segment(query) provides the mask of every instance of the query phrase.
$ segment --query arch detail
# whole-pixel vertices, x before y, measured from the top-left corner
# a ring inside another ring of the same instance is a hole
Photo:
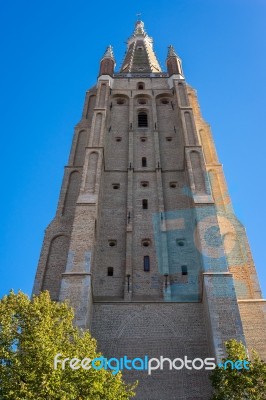
[[[82,166],[84,162],[85,154],[85,148],[87,144],[87,131],[85,130],[81,130],[80,132],[79,130],[77,137],[77,141],[75,151],[74,162],[74,166]]]
[[[100,90],[99,105],[99,107],[103,108],[105,105],[105,101],[107,88],[106,84],[102,84]]]
[[[86,119],[89,119],[91,123],[93,115],[93,111],[95,107],[96,97],[95,95],[91,95],[89,98],[87,111],[86,115]]]
[[[192,168],[193,178],[195,190],[196,193],[206,193],[206,189],[205,180],[204,174],[202,166],[201,157],[200,153],[196,151],[191,151],[190,154],[190,159]]]
[[[42,291],[45,290],[49,290],[51,299],[55,301],[59,300],[60,288],[61,284],[62,274],[65,271],[67,260],[69,244],[69,237],[65,235],[56,235],[51,241],[49,249],[48,257],[45,270],[42,287]]]
[[[76,203],[79,192],[80,187],[81,179],[80,173],[77,171],[72,171],[69,177],[67,188],[66,196],[65,197],[63,211],[62,215],[74,215]]]
[[[91,152],[89,155],[87,172],[85,186],[85,191],[90,193],[94,193],[95,192],[95,188],[97,171],[97,167],[99,155],[97,152]]]
[[[188,143],[189,145],[193,145],[197,144],[195,142],[194,127],[191,114],[190,112],[185,112],[184,114],[186,127]]]
[[[103,115],[101,113],[97,113],[96,116],[94,129],[93,138],[93,142],[92,146],[95,147],[97,147],[99,145],[101,133],[102,123]]]
[[[189,104],[188,105],[188,100],[185,86],[183,85],[185,84],[179,83],[178,85],[178,89],[180,100],[181,107],[182,106],[188,106]]]

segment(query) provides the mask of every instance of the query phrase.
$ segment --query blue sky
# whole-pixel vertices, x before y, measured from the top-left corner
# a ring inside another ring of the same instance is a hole
[[[197,91],[203,115],[211,125],[220,160],[223,164],[235,211],[240,221],[245,225],[263,290],[266,296],[266,264],[264,234],[266,223],[264,207],[266,193],[265,178],[266,112],[266,4],[264,0],[182,0],[171,2],[142,1],[112,2],[104,0],[100,2],[56,0],[22,2],[15,0],[11,2],[2,2],[0,12],[1,61],[0,65],[1,147],[2,171],[1,175],[0,274],[0,297],[12,288],[30,293],[41,248],[44,230],[53,217],[55,213],[64,167],[67,163],[74,127],[80,118],[86,90],[96,83],[100,59],[107,45],[113,44],[118,68],[125,51],[125,41],[132,32],[137,13],[141,11],[147,32],[154,38],[156,53],[164,69],[168,44],[173,44],[182,59],[186,79]]]

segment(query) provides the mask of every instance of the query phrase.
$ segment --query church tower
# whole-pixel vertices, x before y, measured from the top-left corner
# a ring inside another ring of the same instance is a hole
[[[241,340],[249,349],[256,348],[262,357],[266,358],[265,302],[262,298],[255,268],[244,228],[234,214],[221,165],[218,158],[209,125],[202,118],[195,90],[186,83],[180,58],[173,47],[169,46],[166,62],[168,72],[163,72],[153,49],[153,39],[145,32],[143,21],[137,21],[132,36],[128,39],[126,54],[120,71],[115,73],[115,60],[112,47],[108,47],[101,60],[97,84],[87,91],[81,121],[76,125],[68,165],[66,166],[56,215],[46,231],[33,291],[36,294],[48,289],[53,300],[60,301],[69,300],[75,311],[76,325],[82,328],[90,329],[104,355],[108,357],[139,357],[198,358],[215,357],[219,361],[224,354],[224,342],[232,337]],[[158,370],[149,375],[144,371],[125,372],[125,380],[139,380],[136,399],[143,400],[199,399],[207,400],[211,387],[205,370],[186,369],[171,371],[166,366],[163,371]]]

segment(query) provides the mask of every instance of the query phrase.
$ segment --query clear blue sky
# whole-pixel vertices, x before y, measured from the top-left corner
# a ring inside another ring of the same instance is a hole
[[[237,216],[246,227],[264,294],[266,294],[266,273],[265,236],[266,218],[264,209],[266,193],[265,176],[266,115],[266,0],[178,0],[173,2],[159,1],[100,1],[34,0],[2,2],[0,12],[1,61],[0,66],[1,92],[1,169],[0,280],[0,296],[8,292],[10,288],[21,289],[30,295],[43,238],[44,229],[54,216],[63,174],[63,168],[67,162],[74,126],[80,119],[85,91],[96,82],[100,58],[108,44],[113,44],[118,68],[125,50],[125,41],[132,32],[137,13],[141,12],[147,31],[155,39],[155,50],[164,69],[167,45],[173,44],[182,58],[186,79],[197,90],[204,118],[211,124],[220,160],[223,164],[231,196]]]

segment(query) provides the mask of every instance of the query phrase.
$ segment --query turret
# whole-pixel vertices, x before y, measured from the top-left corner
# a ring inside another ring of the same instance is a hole
[[[110,46],[112,45],[108,46],[104,55],[100,63],[100,69],[99,76],[104,75],[108,75],[112,77],[114,73],[115,63],[115,61],[112,46]]]
[[[168,48],[167,60],[166,62],[169,75],[170,76],[174,75],[174,74],[183,76],[182,65],[181,59],[180,58],[176,53],[173,46],[171,44]]]

